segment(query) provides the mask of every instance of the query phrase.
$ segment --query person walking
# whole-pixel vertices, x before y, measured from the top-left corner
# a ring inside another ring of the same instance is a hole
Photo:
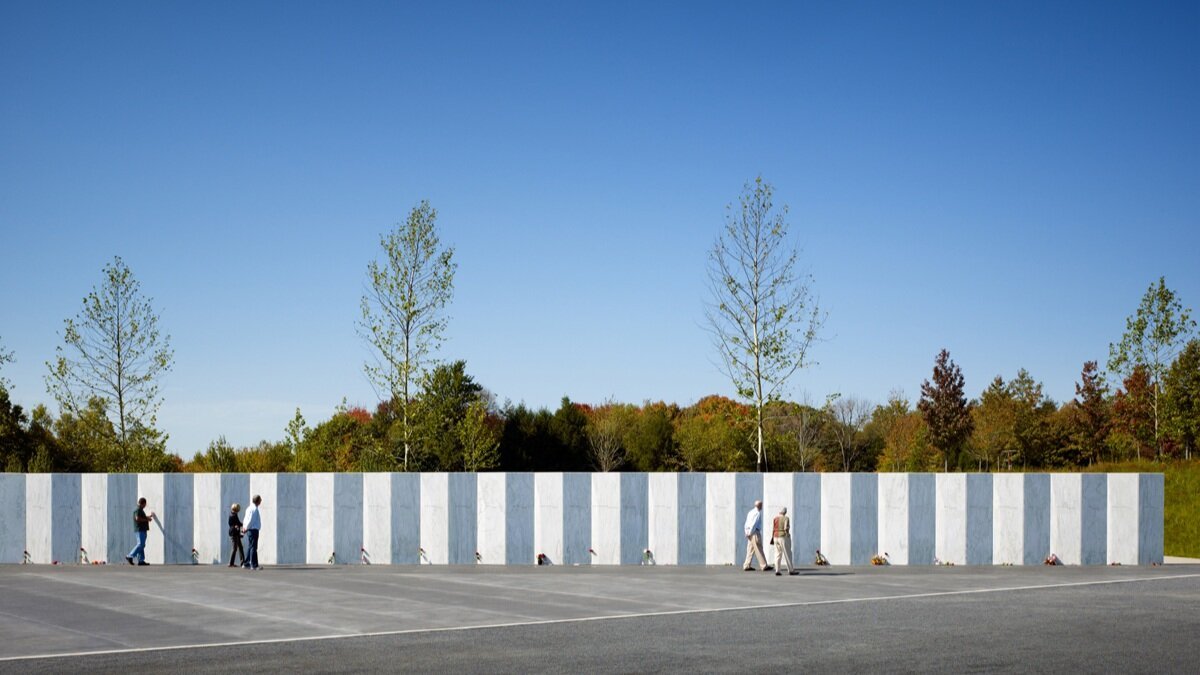
[[[763,571],[770,571],[774,568],[767,564],[761,544],[762,528],[762,502],[759,500],[754,502],[754,506],[747,514],[744,529],[747,540],[747,551],[743,571],[753,571],[752,559],[756,558]]]
[[[776,547],[775,568],[776,577],[782,574],[783,563],[786,563],[789,576],[798,574],[793,565],[791,551],[790,520],[787,514],[787,508],[783,507],[773,521],[773,529],[772,542]]]
[[[237,564],[245,564],[246,557],[242,542],[242,527],[243,523],[239,517],[240,505],[233,502],[228,519],[228,534],[232,543],[232,549],[228,567],[235,567],[235,560],[240,556],[241,562]]]
[[[145,560],[145,548],[150,522],[155,519],[155,514],[151,511],[148,515],[145,509],[148,501],[143,497],[138,499],[137,507],[133,513],[133,519],[137,544],[125,558],[130,565],[145,566],[149,564]]]
[[[259,512],[261,501],[261,495],[255,495],[252,500],[252,504],[247,510],[242,531],[248,535],[247,550],[244,556],[243,567],[253,570],[259,570],[258,549],[259,534],[261,523]]]

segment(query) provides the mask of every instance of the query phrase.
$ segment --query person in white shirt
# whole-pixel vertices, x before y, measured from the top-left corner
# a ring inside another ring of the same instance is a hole
[[[747,513],[744,529],[748,544],[746,558],[743,567],[743,571],[753,571],[752,558],[756,558],[763,571],[773,571],[773,567],[767,564],[761,543],[762,533],[762,503],[760,499],[754,503],[754,507]]]
[[[246,510],[243,527],[243,532],[248,534],[248,544],[244,559],[243,567],[253,570],[260,570],[257,551],[261,522],[259,507],[261,503],[261,496],[255,495],[252,500],[252,505]]]

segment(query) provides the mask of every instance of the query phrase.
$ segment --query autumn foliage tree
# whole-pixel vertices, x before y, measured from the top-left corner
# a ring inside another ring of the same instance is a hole
[[[928,428],[932,444],[943,456],[943,467],[959,466],[964,448],[973,428],[968,402],[964,392],[964,379],[960,369],[950,358],[948,350],[943,349],[936,358],[932,378],[923,382],[918,407]]]

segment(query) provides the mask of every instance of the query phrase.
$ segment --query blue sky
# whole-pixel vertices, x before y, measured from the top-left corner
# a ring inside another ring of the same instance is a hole
[[[830,391],[881,401],[895,388],[914,398],[943,346],[962,367],[971,394],[1024,366],[1057,401],[1070,398],[1083,361],[1105,358],[1146,288],[1162,274],[1190,308],[1200,307],[1200,3],[511,3],[445,4],[424,8],[397,3],[200,5],[4,2],[0,15],[0,341],[18,360],[3,371],[24,406],[49,401],[42,378],[63,329],[114,254],[123,256],[160,312],[177,354],[159,417],[172,449],[188,457],[222,434],[237,445],[278,438],[297,405],[311,422],[326,418],[342,399],[371,407],[376,398],[360,367],[369,354],[354,330],[367,262],[378,253],[378,237],[425,197],[437,208],[443,240],[455,247],[459,269],[443,359],[466,359],[469,373],[503,400],[556,408],[559,399],[692,402],[710,393],[733,395],[702,327],[706,255],[743,183],[761,174],[776,187],[829,320],[813,366],[794,378],[790,397],[821,402]]]

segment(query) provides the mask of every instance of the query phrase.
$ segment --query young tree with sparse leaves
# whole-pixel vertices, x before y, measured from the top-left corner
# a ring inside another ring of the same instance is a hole
[[[116,471],[130,471],[155,465],[165,451],[165,437],[155,429],[157,411],[162,401],[159,391],[160,378],[172,368],[173,356],[169,336],[159,331],[159,317],[150,300],[142,295],[139,283],[119,255],[103,269],[103,283],[84,298],[82,310],[76,317],[65,321],[64,344],[58,347],[56,360],[46,363],[49,372],[46,378],[48,391],[56,398],[63,414],[79,414],[88,409],[93,399],[99,399],[112,419],[120,452],[115,464],[104,469]]]
[[[798,250],[789,238],[786,205],[775,210],[772,185],[759,177],[745,186],[737,207],[728,206],[725,226],[709,255],[708,279],[711,297],[706,313],[708,326],[725,371],[741,397],[751,402],[754,410],[755,438],[755,464],[759,472],[768,468],[764,444],[764,409],[767,404],[780,398],[782,389],[793,373],[809,364],[808,351],[824,321],[812,291],[812,278],[797,269]]]
[[[1169,367],[1187,343],[1196,328],[1196,323],[1191,317],[1190,310],[1184,307],[1174,292],[1165,285],[1165,278],[1161,277],[1156,284],[1150,284],[1135,314],[1127,319],[1127,327],[1120,343],[1110,345],[1109,369],[1126,377],[1131,376],[1138,367],[1144,367],[1150,380],[1150,400],[1153,423],[1155,455],[1162,456],[1163,410],[1162,399],[1163,382]]]
[[[932,380],[925,380],[921,387],[921,397],[917,406],[927,425],[933,446],[943,455],[943,465],[946,470],[959,465],[963,449],[973,430],[969,404],[964,394],[964,379],[960,368],[950,358],[948,350],[943,349],[936,357]]]
[[[1076,396],[1074,400],[1077,411],[1075,427],[1073,431],[1074,442],[1089,465],[1099,461],[1110,429],[1110,405],[1108,401],[1108,389],[1100,372],[1096,361],[1086,361],[1083,366],[1080,382],[1075,386]]]
[[[400,407],[401,442],[403,446],[402,468],[408,471],[412,440],[412,422],[413,386],[432,363],[432,354],[440,344],[448,321],[443,311],[453,295],[453,280],[457,265],[453,260],[454,248],[442,247],[436,226],[437,212],[424,200],[413,208],[407,221],[380,238],[384,261],[371,261],[368,266],[368,293],[361,298],[361,318],[358,325],[360,334],[373,349],[375,359],[364,366],[368,378]]]

